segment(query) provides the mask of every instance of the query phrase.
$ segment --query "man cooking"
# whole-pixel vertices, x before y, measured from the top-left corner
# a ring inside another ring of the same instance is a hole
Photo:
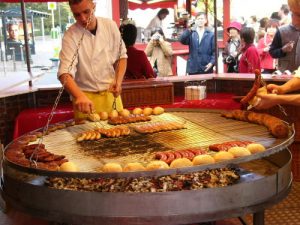
[[[60,62],[58,72],[58,78],[72,97],[75,119],[86,118],[87,114],[104,111],[108,112],[112,111],[114,100],[116,100],[116,106],[118,111],[123,108],[120,96],[121,90],[121,86],[126,68],[127,62],[126,48],[123,42],[117,26],[112,20],[99,17],[95,17],[94,13],[95,5],[91,0],[69,0],[70,7],[76,21],[65,33],[62,42],[62,48],[60,54]],[[82,41],[78,44],[83,34],[84,34]],[[75,54],[78,47],[78,55]]]

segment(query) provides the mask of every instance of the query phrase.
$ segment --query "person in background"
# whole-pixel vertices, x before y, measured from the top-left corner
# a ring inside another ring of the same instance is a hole
[[[171,64],[173,52],[171,44],[165,40],[164,34],[162,30],[163,29],[158,29],[152,33],[151,39],[147,46],[145,50],[146,54],[150,59],[151,64],[157,71],[158,76],[161,77],[169,76],[173,75]]]
[[[123,109],[122,102],[120,96],[123,77],[126,70],[127,58],[125,45],[123,41],[116,23],[110,19],[99,17],[95,17],[94,11],[95,7],[95,3],[91,0],[69,0],[69,5],[76,21],[65,33],[62,42],[62,48],[60,52],[60,62],[58,72],[58,78],[72,97],[75,119],[85,119],[87,115],[92,113],[109,112],[113,110],[112,106],[115,101],[118,112]],[[79,47],[76,46],[84,33],[84,37]],[[74,55],[78,50],[78,56]],[[73,56],[76,56],[74,61]]]
[[[300,64],[300,50],[298,41],[300,34],[300,17],[297,13],[292,13],[292,23],[290,24],[279,27],[275,35],[269,51],[270,55],[274,58],[278,59],[278,68],[281,72],[285,72],[287,70],[291,72],[297,69]]]
[[[288,5],[286,4],[282,4],[282,5],[279,11],[278,10],[278,15],[280,18],[280,25],[287,25],[291,23],[291,18],[289,14],[289,10],[290,12]]]
[[[279,85],[271,84],[267,85],[268,92],[273,94],[259,95],[258,96],[259,100],[255,108],[259,110],[263,109],[267,109],[277,105],[279,104],[284,105],[291,105],[300,106],[300,94],[287,94],[294,91],[298,91],[300,88],[300,64],[298,64],[298,68],[299,69],[294,72],[295,76],[284,84],[283,85]],[[296,21],[300,21],[300,2],[297,0],[288,0],[289,6],[292,13],[292,18]]]
[[[25,57],[25,53],[23,44],[21,40],[19,38],[19,29],[18,24],[14,23],[11,23],[7,25],[8,37],[7,39],[6,54],[16,61],[23,61]]]
[[[19,29],[18,24],[12,23],[11,23],[7,25],[8,35],[7,41],[14,42],[22,42],[19,39]]]
[[[241,52],[242,54],[239,63],[239,73],[253,73],[257,69],[261,70],[260,59],[259,54],[254,44],[255,32],[253,28],[251,27],[245,27],[241,30],[240,34],[241,42]]]
[[[275,19],[280,21],[281,19],[281,18],[278,13],[279,12],[273,12],[270,17],[270,19]]]
[[[269,18],[267,17],[262,18],[259,22],[260,26],[259,29],[256,34],[258,40],[259,40],[265,36],[266,30],[269,20]]]
[[[205,74],[213,72],[213,67],[215,63],[215,52],[214,33],[206,28],[207,21],[207,17],[205,13],[199,13],[196,17],[195,23],[195,27],[192,27],[184,31],[180,38],[180,42],[185,45],[189,45],[189,55],[187,63],[187,72],[189,75],[198,74]]]
[[[257,18],[254,14],[253,16],[250,16],[249,21],[247,24],[247,27],[252,27],[256,33],[259,29],[259,23],[257,22]]]
[[[263,69],[263,73],[268,73],[272,74],[276,69],[276,60],[272,58],[272,57],[269,53],[270,46],[272,42],[275,35],[276,31],[279,26],[279,22],[278,20],[270,19],[267,25],[266,29],[266,33],[263,38],[260,39],[257,46],[257,49],[259,53],[261,61],[261,68]]]
[[[125,24],[120,26],[120,30],[122,37],[127,49],[127,66],[125,74],[124,79],[145,79],[157,77],[154,73],[150,63],[144,51],[136,49],[134,46],[136,40],[137,34],[137,29],[135,25],[131,24]]]
[[[165,8],[163,8],[159,10],[157,14],[150,22],[146,28],[146,30],[149,30],[151,32],[156,29],[158,28],[162,28],[162,22],[167,16],[168,14],[169,16],[169,10]]]
[[[233,23],[232,21],[227,29],[227,30],[229,34],[229,38],[225,46],[225,48],[222,54],[223,58],[223,62],[227,65],[227,72],[230,73],[238,72],[238,58],[240,43],[240,35],[241,25],[239,22],[233,21]]]

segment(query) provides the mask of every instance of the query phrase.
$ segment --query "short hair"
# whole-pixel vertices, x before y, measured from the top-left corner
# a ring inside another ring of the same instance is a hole
[[[12,23],[7,24],[7,30],[9,31],[12,27],[13,26],[17,26],[19,25],[15,22],[10,22]]]
[[[268,26],[269,18],[267,17],[263,17],[265,18],[260,19],[259,24],[260,22],[260,27],[262,28],[266,28],[267,24]]]
[[[252,44],[254,41],[255,36],[255,32],[253,28],[251,27],[246,27],[242,28],[242,29],[240,33],[240,38],[243,39],[244,39],[245,43],[250,44]]]
[[[280,24],[279,20],[275,19],[270,19],[267,24],[266,27],[266,31],[267,29],[267,28],[272,27],[272,26],[277,28],[278,26],[279,28]]]
[[[289,11],[289,6],[286,4],[282,4],[281,8],[279,9],[283,11],[286,16],[288,14],[290,10]]]
[[[126,47],[131,46],[133,46],[135,43],[137,35],[137,29],[135,25],[131,24],[124,24],[126,25],[121,25],[120,28],[119,28],[124,42],[126,46]]]
[[[68,0],[70,7],[72,5],[81,3],[83,0]],[[90,1],[94,2],[91,0],[90,0]]]
[[[157,14],[158,17],[160,17],[160,15],[165,15],[163,14],[168,15],[169,14],[169,10],[167,8],[163,8],[159,10]]]
[[[207,14],[204,12],[198,12],[195,16],[195,18],[197,18],[202,15],[207,19]]]
[[[273,19],[281,20],[280,16],[279,16],[278,12],[274,12],[272,13],[270,18]]]

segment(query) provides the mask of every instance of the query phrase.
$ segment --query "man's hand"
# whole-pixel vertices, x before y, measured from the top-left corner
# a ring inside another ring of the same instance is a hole
[[[282,47],[282,51],[285,53],[291,52],[293,49],[295,43],[293,42],[295,41],[291,41],[289,42]]]
[[[121,85],[117,84],[114,80],[113,84],[112,82],[109,88],[109,91],[113,94],[115,98],[119,96],[121,93],[122,89]]]
[[[81,95],[81,96],[75,99],[75,108],[79,111],[83,113],[89,114],[93,112],[94,110],[94,106],[92,102],[89,98],[84,95]]]
[[[262,95],[257,95],[258,99],[258,100],[255,105],[254,104],[255,109],[261,110],[266,109],[268,109],[279,104],[279,96],[275,94],[264,94]]]
[[[212,63],[208,63],[205,67],[205,72],[206,72],[211,69],[211,67],[214,65]]]
[[[267,85],[267,87],[268,93],[277,94],[284,94],[284,93],[281,86],[274,84],[271,84]]]

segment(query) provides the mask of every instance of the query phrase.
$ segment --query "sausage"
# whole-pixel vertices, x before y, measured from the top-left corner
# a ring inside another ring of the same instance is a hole
[[[188,150],[185,150],[186,154],[187,154],[187,158],[191,160],[193,159],[195,155],[194,154],[194,153]]]
[[[156,152],[155,159],[156,159],[164,161],[167,161],[167,157],[168,158],[166,154],[162,152],[158,152],[157,154]]]
[[[252,87],[248,93],[247,94],[247,95],[242,98],[240,102],[244,105],[248,103],[256,94],[257,90],[260,88],[261,84],[261,71],[257,69],[255,71],[255,79]]]
[[[175,155],[175,159],[183,158],[182,157],[182,155],[177,151],[176,150],[173,154]]]
[[[171,152],[166,152],[165,154],[167,155],[167,159],[166,163],[170,164],[175,158],[175,155]]]

